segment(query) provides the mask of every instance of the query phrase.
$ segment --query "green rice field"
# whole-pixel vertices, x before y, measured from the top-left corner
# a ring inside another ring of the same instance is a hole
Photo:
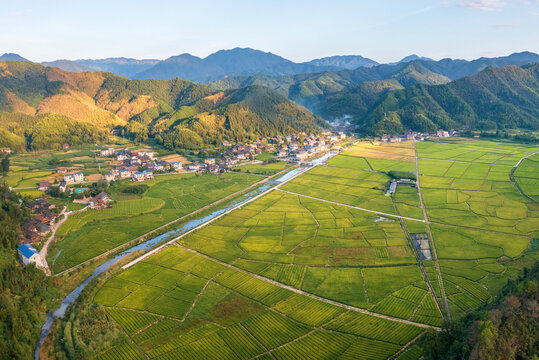
[[[190,174],[163,176],[144,183],[151,187],[141,196],[122,193],[122,189],[130,184],[129,182],[116,183],[111,189],[110,194],[115,201],[110,209],[90,210],[70,216],[66,222],[58,229],[57,234],[61,239],[53,244],[48,253],[49,265],[54,262],[53,271],[58,272],[62,271],[138,237],[156,228],[246,187],[260,179],[252,176],[232,173],[218,176],[208,174],[197,176]]]
[[[389,182],[396,171],[416,173],[415,150],[410,144],[357,145],[272,191],[186,236],[159,252],[112,276],[100,288],[92,301],[106,307],[111,319],[124,330],[127,340],[113,346],[98,356],[102,358],[201,359],[420,359],[421,347],[413,341],[428,327],[440,327],[449,313],[456,319],[490,301],[510,278],[514,277],[526,263],[538,258],[539,207],[533,199],[536,194],[538,147],[502,142],[452,139],[417,143],[419,194],[417,186],[398,185],[394,194],[388,194]],[[156,184],[140,199],[124,198],[125,204],[117,209],[117,216],[150,216],[165,209],[170,200],[165,196],[151,196],[160,184]],[[421,257],[408,234],[424,234],[432,251],[432,260]],[[72,228],[90,226],[98,215],[82,215],[69,220]],[[512,182],[511,173],[525,196]]]

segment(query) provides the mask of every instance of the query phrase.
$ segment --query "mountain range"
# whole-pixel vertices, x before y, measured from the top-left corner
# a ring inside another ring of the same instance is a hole
[[[405,129],[429,131],[439,128],[496,129],[511,128],[538,129],[539,81],[537,66],[539,55],[526,52],[495,58],[480,58],[472,61],[444,59],[437,61],[412,55],[395,64],[378,64],[360,56],[338,56],[297,64],[272,54],[250,49],[233,49],[218,52],[202,59],[184,53],[170,61],[126,59],[81,60],[77,62],[61,60],[40,65],[32,63],[16,54],[4,54],[0,63],[0,135],[0,146],[14,141],[32,148],[42,147],[55,142],[46,136],[46,131],[34,132],[39,124],[64,122],[93,138],[98,138],[115,126],[122,134],[138,141],[153,139],[171,148],[195,148],[219,144],[222,140],[243,141],[253,138],[303,130],[316,130],[322,123],[321,118],[329,120],[350,116],[362,134],[399,132]],[[178,70],[178,63],[182,71],[200,79],[237,72],[255,75],[231,76],[203,85],[176,77],[168,80],[152,79],[132,79],[112,73],[158,75]],[[361,65],[355,69],[331,70],[284,75],[268,75],[257,71],[280,73],[286,72],[307,71],[312,68],[353,67]],[[59,65],[72,71],[59,70]],[[97,66],[105,72],[93,71]]]
[[[171,148],[197,148],[207,145],[218,145],[225,139],[233,141],[244,141],[258,137],[302,131],[312,131],[318,129],[322,121],[309,111],[270,89],[258,86],[222,91],[213,90],[206,86],[177,78],[170,80],[132,80],[109,73],[99,72],[74,73],[27,62],[0,62],[0,146],[36,148],[56,147],[67,141],[75,141],[78,133],[86,141],[91,142],[101,138],[113,128],[120,129],[123,134],[137,141],[147,141],[150,137]]]
[[[354,70],[327,71],[316,73],[300,74],[292,76],[276,76],[257,75],[246,77],[231,77],[207,84],[212,88],[221,90],[256,84],[269,87],[289,98],[316,111],[317,105],[324,98],[358,85],[365,82],[374,81],[383,81],[382,87],[386,87],[388,81],[392,83],[394,87],[407,87],[417,84],[437,85],[446,83],[466,76],[475,74],[489,66],[500,67],[510,65],[522,66],[531,63],[539,62],[539,55],[528,52],[521,52],[504,57],[492,58],[480,58],[472,61],[444,59],[439,61],[423,60],[419,59],[408,62],[404,61],[393,65],[384,64],[370,67],[360,67]]]

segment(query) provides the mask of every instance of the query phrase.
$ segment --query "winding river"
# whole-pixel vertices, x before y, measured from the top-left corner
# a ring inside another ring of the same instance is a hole
[[[74,303],[84,288],[95,278],[107,270],[117,262],[135,251],[146,251],[159,244],[174,237],[182,234],[213,219],[218,216],[234,208],[239,207],[254,197],[278,185],[289,181],[309,169],[310,167],[318,165],[335,155],[335,152],[330,152],[312,161],[309,167],[300,167],[289,171],[277,179],[271,181],[244,195],[237,201],[225,208],[217,210],[210,214],[202,218],[189,221],[180,228],[172,230],[130,248],[120,253],[113,258],[98,266],[90,276],[86,279],[75,289],[62,300],[60,307],[53,312],[47,313],[46,321],[42,327],[41,334],[34,353],[34,359],[39,360],[39,352],[40,348],[48,334],[55,319],[63,318],[69,306]]]

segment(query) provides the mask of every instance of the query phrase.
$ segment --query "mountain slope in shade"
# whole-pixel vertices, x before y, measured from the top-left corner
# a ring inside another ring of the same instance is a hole
[[[0,61],[19,61],[28,62],[30,61],[17,54],[13,53],[4,53],[4,54],[0,56]]]
[[[127,135],[139,141],[155,138],[159,142],[168,139],[167,145],[172,148],[181,147],[184,140],[187,147],[197,148],[209,143],[218,144],[224,139],[248,139],[260,136],[269,136],[286,132],[309,131],[317,129],[321,122],[308,111],[270,89],[257,86],[223,92],[216,92],[208,87],[177,78],[170,80],[132,80],[109,73],[94,72],[76,73],[25,62],[0,62],[0,111],[33,117],[41,117],[48,114],[60,114],[71,120],[88,127],[92,133],[118,126]],[[55,126],[48,129],[54,132]]]
[[[363,116],[355,119],[365,132],[376,134],[387,132],[400,132],[405,128],[421,131],[431,131],[441,128],[497,129],[512,128],[539,129],[539,64],[523,66],[510,66],[499,68],[489,67],[477,74],[457,80],[447,84],[434,86],[416,85],[407,89],[386,93],[378,103]]]
[[[318,66],[334,66],[343,69],[347,69],[351,70],[355,69],[359,67],[370,67],[375,66],[380,64],[375,61],[358,55],[345,55],[343,56],[336,56],[326,57],[309,61],[307,64]]]

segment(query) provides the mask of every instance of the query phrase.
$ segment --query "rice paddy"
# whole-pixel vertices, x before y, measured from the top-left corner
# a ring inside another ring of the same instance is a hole
[[[415,149],[409,144],[359,144],[329,160],[326,166],[317,166],[277,189],[181,239],[173,245],[110,278],[95,296],[94,301],[107,307],[111,315],[125,331],[129,341],[115,346],[101,355],[114,354],[121,347],[129,355],[135,343],[138,355],[155,359],[214,358],[230,359],[304,359],[320,358],[419,359],[422,351],[417,345],[404,346],[424,331],[417,324],[440,326],[447,312],[441,301],[443,289],[452,317],[457,318],[489,301],[518,269],[523,258],[537,257],[537,247],[531,240],[539,234],[538,205],[520,193],[510,179],[511,170],[521,158],[537,151],[536,147],[486,141],[445,141],[417,143],[421,193],[436,252],[433,260],[422,260],[424,272],[419,265],[419,256],[408,233],[428,233],[416,186],[398,185],[393,195],[385,196],[393,171],[415,172]],[[514,171],[514,177],[525,194],[533,198],[536,156],[531,156]]]

